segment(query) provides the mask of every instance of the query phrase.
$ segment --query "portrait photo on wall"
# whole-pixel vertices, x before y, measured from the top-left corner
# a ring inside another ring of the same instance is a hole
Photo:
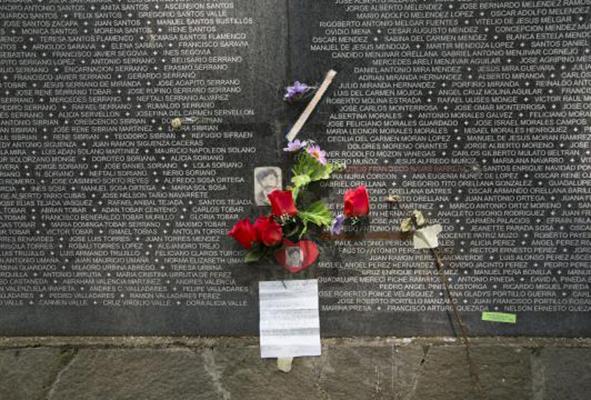
[[[254,169],[254,193],[256,206],[266,206],[270,205],[267,197],[272,191],[277,189],[282,190],[282,170],[278,167],[264,166],[262,167],[258,167]]]

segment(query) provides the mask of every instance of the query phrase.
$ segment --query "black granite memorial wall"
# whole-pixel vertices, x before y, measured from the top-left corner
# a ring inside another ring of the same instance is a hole
[[[95,334],[241,335],[258,333],[258,280],[290,278],[276,265],[245,265],[242,252],[225,233],[244,214],[259,215],[254,192],[256,166],[281,167],[287,184],[285,134],[302,109],[282,103],[282,88],[296,79],[318,84],[330,68],[339,72],[332,86],[299,137],[316,139],[333,159],[347,163],[347,169],[319,188],[329,195],[335,211],[346,188],[365,183],[372,199],[370,232],[396,232],[402,214],[383,201],[390,194],[399,194],[408,207],[423,209],[430,220],[444,226],[441,241],[449,284],[472,335],[584,336],[591,334],[591,133],[591,0],[526,1],[406,1],[388,0],[110,1],[2,1],[0,9],[0,335]],[[402,240],[323,241],[319,262],[304,275],[319,278],[322,332],[326,335],[442,335],[452,333],[448,305],[429,256]],[[482,310],[517,313],[516,325],[480,321]],[[174,118],[181,118],[182,127],[170,127]]]

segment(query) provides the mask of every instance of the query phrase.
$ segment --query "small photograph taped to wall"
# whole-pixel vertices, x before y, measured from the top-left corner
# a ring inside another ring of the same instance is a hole
[[[293,268],[298,268],[302,266],[303,260],[303,254],[301,248],[297,246],[294,246],[286,248],[286,263],[288,267]]]
[[[267,166],[268,167],[258,167],[254,169],[254,193],[256,206],[267,206],[270,204],[267,197],[272,191],[277,189],[282,190],[282,173],[280,168]]]

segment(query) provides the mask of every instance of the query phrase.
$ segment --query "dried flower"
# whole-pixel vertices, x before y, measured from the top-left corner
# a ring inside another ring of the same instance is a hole
[[[313,88],[304,83],[298,81],[294,81],[293,85],[286,87],[286,92],[284,96],[284,100],[288,102],[294,102],[300,100],[308,91]]]
[[[417,210],[414,210],[413,212],[413,216],[418,226],[422,226],[422,225],[426,224],[426,220],[421,211]]]
[[[322,150],[321,149],[318,145],[312,145],[307,148],[307,152],[321,164],[324,165],[327,163],[326,152]]]
[[[171,120],[171,127],[176,130],[176,129],[180,129],[182,126],[182,119],[178,117]]]
[[[413,223],[411,218],[406,218],[402,220],[400,224],[400,229],[402,233],[410,232],[413,228]]]
[[[283,148],[284,151],[289,152],[295,152],[307,146],[307,142],[305,141],[301,141],[298,139],[294,139],[296,140],[290,141],[287,145],[287,147]]]

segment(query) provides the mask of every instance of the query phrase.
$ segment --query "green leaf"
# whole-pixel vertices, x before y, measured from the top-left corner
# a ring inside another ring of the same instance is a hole
[[[290,189],[294,198],[294,202],[297,202],[297,199],[299,195],[299,187],[294,187]]]
[[[292,169],[292,171],[294,176],[301,175],[308,175],[312,167],[311,162],[311,157],[306,154],[307,153],[301,152],[296,158],[296,162]]]
[[[307,153],[303,152],[297,157],[297,161],[292,170],[294,177],[301,175],[305,175],[309,177],[311,181],[315,181],[328,179],[335,168],[333,164],[329,163],[324,165]]]
[[[314,169],[313,173],[310,177],[311,181],[314,181],[325,180],[329,179],[333,171],[333,165],[329,163],[328,162],[325,166],[316,161],[318,165],[318,167]]]
[[[308,229],[308,223],[304,221],[303,223],[303,227],[299,235],[299,239],[300,239],[307,233]]]
[[[295,187],[299,187],[304,186],[311,182],[311,179],[309,175],[296,175],[292,177],[291,181]]]
[[[265,251],[260,249],[260,248],[255,249],[253,248],[247,252],[244,258],[245,263],[250,263],[257,262],[261,260],[265,254]]]
[[[296,199],[302,189],[312,182],[329,179],[332,173],[339,168],[337,165],[329,163],[325,165],[322,164],[317,160],[306,152],[302,152],[297,156],[296,163],[292,169],[293,176],[291,180],[293,187],[294,198]]]
[[[324,202],[320,201],[316,201],[307,208],[307,209],[299,211],[298,215],[306,227],[308,223],[314,224],[320,227],[330,227],[333,219],[332,212],[328,208]]]

